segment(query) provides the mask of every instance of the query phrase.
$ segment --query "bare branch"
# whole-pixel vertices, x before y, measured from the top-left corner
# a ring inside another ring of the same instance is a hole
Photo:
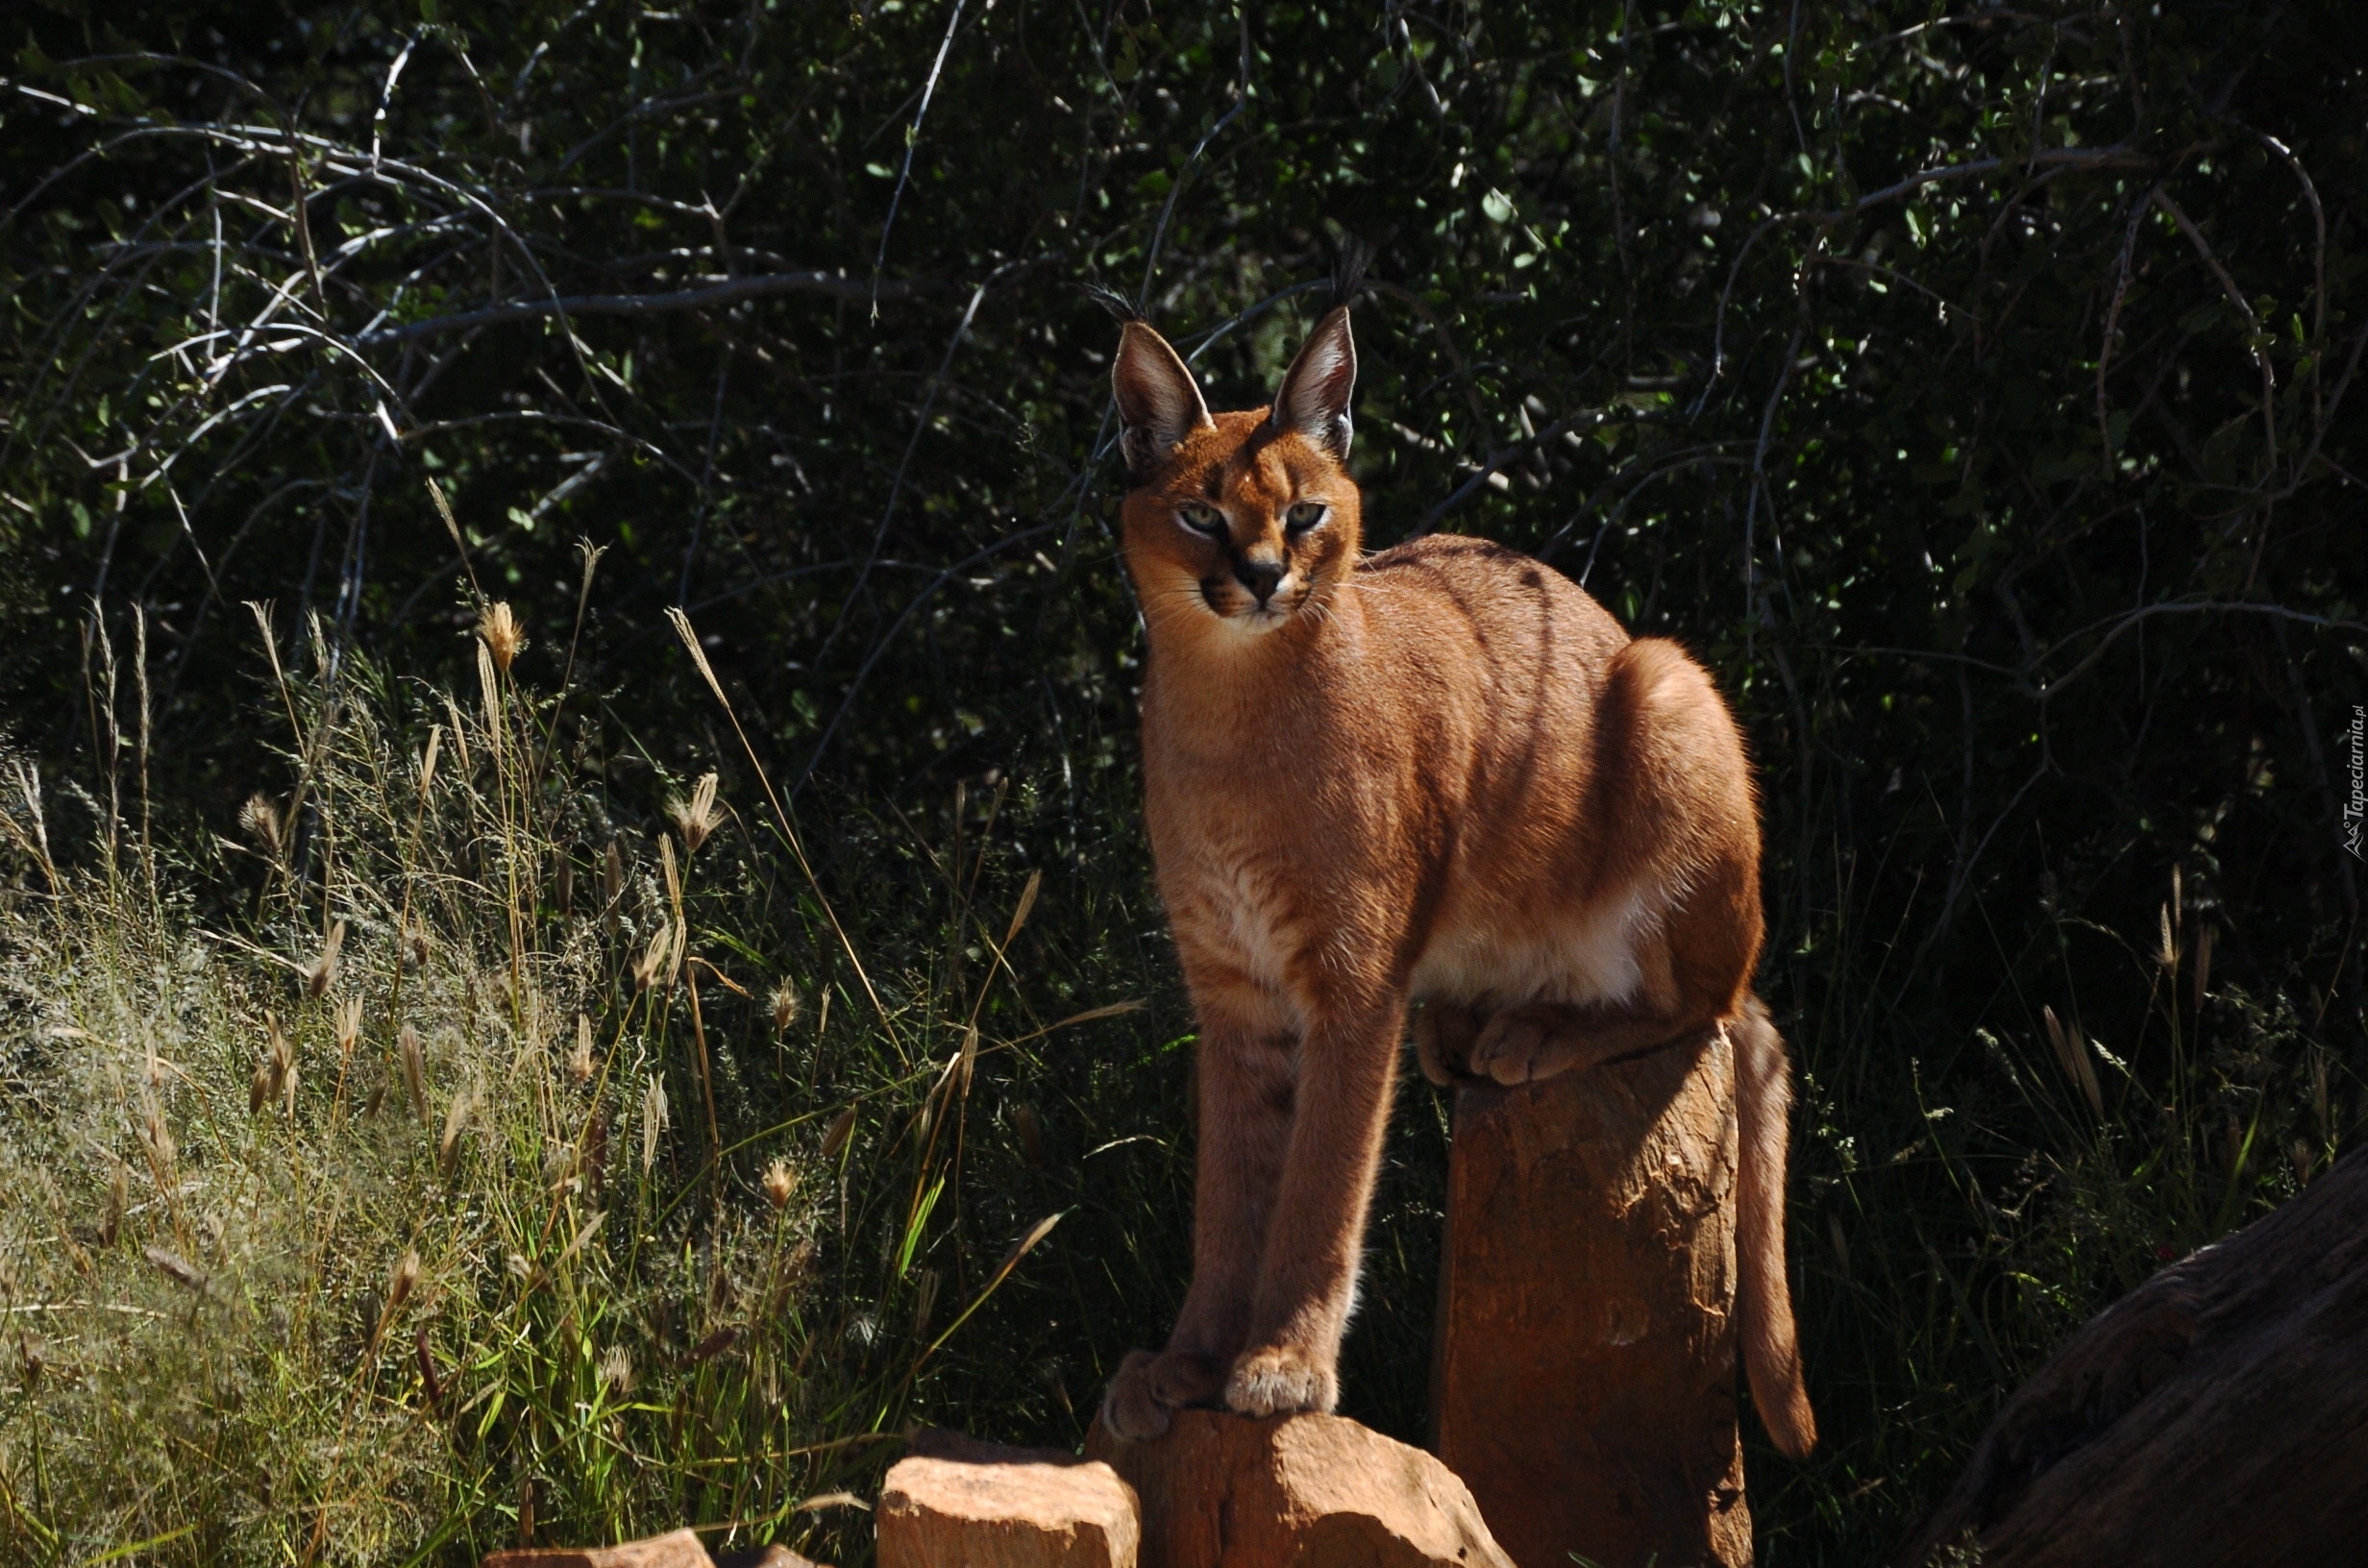
[[[918,282],[886,282],[873,289],[840,272],[808,270],[736,279],[711,285],[663,294],[589,296],[511,301],[468,311],[365,332],[354,341],[364,347],[457,331],[504,322],[556,316],[644,316],[720,307],[745,300],[795,293],[812,293],[851,300],[909,299],[929,291],[932,285]]]

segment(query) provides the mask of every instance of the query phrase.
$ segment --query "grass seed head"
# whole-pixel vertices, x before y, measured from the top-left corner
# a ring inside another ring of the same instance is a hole
[[[119,1234],[121,1223],[128,1202],[128,1171],[121,1162],[116,1162],[111,1182],[107,1206],[98,1233],[98,1240],[103,1247],[112,1247]]]
[[[455,1092],[447,1113],[438,1149],[438,1173],[448,1181],[456,1164],[461,1139],[470,1112],[470,1098],[466,1090]]]
[[[718,775],[711,772],[701,776],[688,799],[677,798],[668,803],[668,814],[683,843],[685,856],[695,854],[711,836],[719,821],[715,808]]]
[[[158,1271],[174,1283],[194,1292],[203,1293],[208,1286],[207,1276],[175,1252],[160,1247],[152,1246],[145,1249],[145,1258]]]
[[[826,1161],[835,1158],[848,1144],[855,1125],[856,1109],[851,1104],[833,1121],[826,1132],[821,1147],[821,1156]]]
[[[142,1138],[150,1153],[155,1176],[160,1189],[169,1188],[172,1184],[177,1146],[160,1112],[151,1105],[145,1112],[142,1128]]]
[[[478,630],[496,667],[506,674],[515,657],[528,646],[528,641],[507,601],[497,601],[488,606],[481,616]]]
[[[578,1013],[574,1044],[566,1060],[565,1070],[570,1081],[580,1085],[588,1081],[593,1073],[593,1037],[591,1021],[587,1014]]]
[[[415,1027],[407,1022],[401,1027],[400,1043],[406,1086],[415,1114],[424,1124],[430,1115],[425,1075],[423,1048]]]
[[[666,1095],[660,1079],[653,1074],[643,1096],[641,1164],[644,1179],[648,1177],[654,1166],[659,1139],[668,1125],[669,1114]]]
[[[360,996],[350,996],[339,1003],[333,1014],[334,1034],[341,1059],[350,1061],[358,1041],[362,1013],[362,1004]]]
[[[258,793],[249,796],[240,809],[238,819],[241,828],[257,841],[271,859],[280,860],[284,849],[284,821],[280,811],[265,795]]]
[[[786,1160],[776,1158],[767,1167],[762,1176],[762,1188],[767,1200],[777,1212],[785,1209],[798,1186],[798,1175]]]
[[[421,1271],[421,1262],[416,1249],[407,1249],[391,1273],[383,1316],[384,1321],[391,1322],[416,1285]]]
[[[323,996],[333,985],[338,973],[338,957],[347,929],[347,921],[341,919],[332,928],[317,958],[304,969],[305,990],[308,995],[316,998]]]
[[[802,1010],[801,997],[792,984],[784,979],[774,989],[770,1000],[773,1019],[777,1034],[785,1032],[797,1021]]]
[[[676,945],[676,925],[671,920],[662,924],[641,955],[634,962],[631,972],[636,992],[646,991],[669,973],[671,967],[671,957]]]

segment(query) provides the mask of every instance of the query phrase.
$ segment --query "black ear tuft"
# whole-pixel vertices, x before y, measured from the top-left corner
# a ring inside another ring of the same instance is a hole
[[[1138,323],[1147,321],[1147,316],[1139,301],[1098,282],[1087,282],[1077,285],[1079,292],[1107,311],[1120,323]]]
[[[1121,449],[1131,477],[1139,481],[1159,468],[1189,434],[1212,424],[1196,381],[1182,359],[1156,331],[1138,319],[1125,323],[1113,369],[1113,390],[1122,424]]]
[[[1270,419],[1274,429],[1295,430],[1305,440],[1344,463],[1349,453],[1353,434],[1349,407],[1353,396],[1356,363],[1347,304],[1336,305],[1312,331],[1284,377]]]
[[[1366,278],[1373,254],[1369,246],[1352,236],[1343,237],[1340,249],[1336,256],[1329,287],[1328,309],[1339,309],[1352,306],[1364,291]]]

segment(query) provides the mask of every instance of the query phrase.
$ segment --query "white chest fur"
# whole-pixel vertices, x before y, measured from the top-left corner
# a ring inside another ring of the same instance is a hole
[[[1619,1003],[1636,995],[1643,981],[1639,949],[1655,932],[1668,901],[1659,886],[1639,886],[1616,896],[1597,900],[1554,919],[1527,910],[1492,907],[1450,910],[1418,960],[1409,987],[1416,999],[1437,996],[1501,1007],[1533,1001],[1573,1005]]]

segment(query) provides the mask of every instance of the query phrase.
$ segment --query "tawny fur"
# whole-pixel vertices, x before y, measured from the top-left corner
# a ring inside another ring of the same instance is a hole
[[[1195,1276],[1167,1350],[1130,1355],[1105,1396],[1103,1420],[1122,1437],[1157,1436],[1173,1407],[1218,1400],[1246,1413],[1330,1409],[1399,1044],[1417,1002],[1416,1043],[1426,1073],[1517,1084],[1616,1059],[1722,1025],[1736,1045],[1741,1169],[1738,1183],[1740,1340],[1757,1408],[1781,1449],[1800,1456],[1814,1442],[1787,1289],[1783,1223],[1788,1073],[1783,1043],[1750,987],[1763,938],[1756,799],[1739,731],[1707,674],[1672,642],[1632,638],[1576,584],[1531,559],[1482,540],[1435,535],[1363,558],[1358,490],[1344,470],[1355,356],[1344,307],[1318,326],[1268,410],[1208,415],[1187,369],[1149,327],[1127,324],[1114,374],[1134,483],[1123,503],[1124,551],[1148,630],[1142,728],[1148,824],[1159,880],[1201,1031]]]

